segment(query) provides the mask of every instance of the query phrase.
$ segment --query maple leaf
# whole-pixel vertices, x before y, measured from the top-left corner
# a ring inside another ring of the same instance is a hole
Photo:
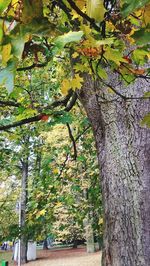
[[[61,87],[61,91],[63,95],[67,95],[70,88],[71,88],[70,83],[70,81],[68,79],[64,79],[62,82]]]
[[[46,210],[44,209],[42,210],[37,212],[36,217],[37,218],[41,217],[39,216],[44,216],[46,212]]]
[[[80,89],[81,89],[83,81],[83,80],[82,76],[81,78],[79,74],[75,74],[75,75],[71,82],[70,81],[70,85],[73,90]]]
[[[58,174],[59,173],[59,169],[58,168],[54,168],[53,171],[54,174]]]

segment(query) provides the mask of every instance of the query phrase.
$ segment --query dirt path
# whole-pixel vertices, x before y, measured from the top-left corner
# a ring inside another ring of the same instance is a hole
[[[101,252],[97,252],[93,254],[87,254],[85,248],[81,247],[83,248],[79,248],[75,249],[71,248],[55,250],[47,250],[45,251],[41,250],[37,250],[37,260],[36,260],[23,265],[26,266],[100,266],[101,256]],[[12,263],[11,257],[12,259],[12,252],[7,252],[2,255],[2,251],[1,253],[0,262],[2,258],[6,261],[9,261],[9,266],[16,266],[17,264],[13,262]]]
[[[84,248],[80,248],[76,249],[69,249],[54,251],[49,251],[51,250],[45,251],[39,251],[38,254],[38,258],[40,258],[36,261],[28,263],[28,266],[100,266],[101,253],[99,252],[97,252],[93,254],[87,254]]]

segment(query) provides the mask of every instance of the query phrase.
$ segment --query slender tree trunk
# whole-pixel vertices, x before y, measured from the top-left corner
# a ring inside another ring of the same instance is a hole
[[[102,264],[104,266],[148,266],[150,262],[150,129],[141,126],[141,121],[145,114],[150,113],[150,104],[149,99],[130,99],[126,100],[118,96],[107,93],[107,89],[97,84],[86,74],[85,83],[82,90],[78,92],[81,101],[86,111],[92,126],[95,138],[99,163],[102,188],[105,221],[104,246]],[[125,94],[129,97],[139,97],[143,96],[144,91],[147,90],[148,83],[138,80],[136,84],[126,89],[121,88],[121,92]],[[117,80],[116,76],[112,78],[112,85],[115,86]]]
[[[48,245],[47,238],[45,238],[43,244],[43,250],[48,250]]]
[[[78,241],[79,240],[75,239],[73,241],[73,248],[77,248],[78,246]]]
[[[27,233],[25,231],[26,212],[27,199],[28,183],[28,157],[26,160],[22,161],[22,185],[21,202],[21,261],[22,263],[26,263],[27,261]]]
[[[94,234],[92,226],[92,222],[89,216],[89,214],[87,214],[85,219],[84,220],[84,225],[86,236],[86,243],[87,253],[94,253],[95,251],[94,238]]]
[[[92,220],[90,216],[90,210],[86,215],[86,216],[83,222],[85,231],[86,241],[86,245],[87,253],[94,253],[95,251],[94,237],[94,233],[92,225]],[[88,189],[84,189],[83,191],[83,195],[86,200],[88,200]],[[89,205],[89,211],[90,209],[91,205],[90,207]]]

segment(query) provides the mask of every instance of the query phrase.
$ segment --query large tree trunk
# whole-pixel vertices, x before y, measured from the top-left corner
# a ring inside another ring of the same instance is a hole
[[[97,84],[87,75],[85,78],[85,83],[82,90],[78,92],[81,101],[86,111],[92,126],[96,142],[102,187],[105,221],[104,244],[103,257],[102,266],[148,266],[150,262],[150,129],[141,126],[141,120],[150,110],[150,104],[148,99],[124,99],[116,95],[106,93],[107,88],[101,87]],[[125,90],[120,90],[126,95],[134,97],[142,97],[148,83],[138,80],[136,84]],[[117,81],[116,76],[111,80],[114,87]]]

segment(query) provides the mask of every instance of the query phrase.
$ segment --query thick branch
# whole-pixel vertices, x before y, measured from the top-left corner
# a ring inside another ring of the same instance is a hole
[[[91,26],[97,31],[100,32],[101,31],[100,27],[97,26],[94,19],[90,18],[88,15],[83,12],[76,6],[75,2],[71,0],[67,0],[67,1],[70,5],[78,14],[89,22],[90,22]]]
[[[65,106],[65,111],[69,112],[75,104],[77,99],[77,95],[76,92],[73,92],[72,97],[70,101],[66,107]]]
[[[4,101],[0,100],[0,105],[3,106],[11,106],[18,107],[21,105],[18,103],[16,103],[12,101]]]
[[[41,68],[47,65],[48,62],[46,61],[47,62],[36,64],[38,63],[34,63],[31,65],[30,66],[17,68],[17,71],[23,71],[30,70],[36,67],[39,68]]]
[[[16,127],[26,124],[34,122],[41,120],[41,115],[36,115],[38,116],[34,116],[29,118],[23,119],[19,121],[13,122],[12,124],[4,125],[0,126],[0,131],[3,130],[5,130]]]

